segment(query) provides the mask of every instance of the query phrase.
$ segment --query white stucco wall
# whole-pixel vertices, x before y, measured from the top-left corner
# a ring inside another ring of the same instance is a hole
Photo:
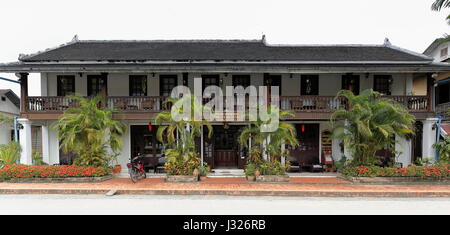
[[[108,94],[111,96],[129,96],[129,82],[128,80],[129,74],[108,73]],[[341,84],[342,74],[329,74],[323,73],[319,75],[319,95],[324,96],[334,96],[341,88]],[[392,91],[392,95],[411,95],[413,82],[412,78],[412,74],[393,74],[393,82],[391,87]],[[290,74],[282,74],[282,96],[295,96],[300,94],[301,74],[292,74],[292,79]],[[57,96],[57,76],[62,74],[50,73],[41,73],[41,95]],[[147,75],[148,83],[148,96],[159,96],[159,76],[162,74],[176,74],[178,77],[178,84],[181,85],[183,77],[182,73],[156,73],[154,77],[152,73],[146,74],[138,73],[143,75]],[[75,75],[75,87],[76,93],[83,95],[87,95],[87,74],[66,73],[63,75]],[[360,76],[360,91],[367,89],[373,88],[373,78],[374,74],[356,74]],[[264,74],[260,73],[250,73],[251,84],[262,87]],[[223,73],[219,73],[220,77],[223,81],[222,88],[232,85],[232,75],[237,73],[229,73],[227,76]],[[195,77],[201,77],[201,73],[189,73],[188,78],[188,85],[193,92]]]
[[[450,52],[450,42],[445,42],[440,45],[434,50],[433,50],[429,56],[433,57],[435,62],[440,62],[445,60],[449,58]],[[441,50],[445,48],[449,48],[448,55],[444,57],[441,57]]]
[[[399,137],[400,136],[396,136],[396,140],[395,149],[398,153],[398,155],[396,157],[396,161],[402,163],[403,167],[406,167],[412,164],[412,160],[411,162],[412,157],[412,153],[411,152],[412,148],[411,143],[412,145],[411,140]]]

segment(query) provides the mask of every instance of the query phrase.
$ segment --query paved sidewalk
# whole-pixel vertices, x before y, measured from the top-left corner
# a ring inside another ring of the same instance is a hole
[[[263,183],[249,182],[242,178],[208,178],[196,183],[183,184],[181,183],[165,183],[163,178],[154,178],[142,180],[135,184],[131,183],[130,179],[114,179],[99,183],[0,183],[0,194],[105,194],[111,190],[117,190],[117,194],[154,195],[218,195],[241,196],[291,196],[314,197],[450,197],[450,185],[359,185],[353,184],[338,178],[329,177],[327,178],[303,178],[292,178],[290,183]]]

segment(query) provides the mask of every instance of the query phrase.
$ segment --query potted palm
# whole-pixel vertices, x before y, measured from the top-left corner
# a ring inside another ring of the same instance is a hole
[[[126,132],[126,127],[121,121],[113,119],[113,110],[105,107],[101,107],[101,97],[84,98],[79,96],[72,96],[68,98],[75,101],[80,105],[77,107],[71,107],[67,109],[59,119],[52,127],[58,134],[58,138],[61,142],[61,147],[64,152],[69,152],[73,153],[77,156],[74,163],[79,166],[91,166],[96,167],[105,166],[109,166],[112,156],[108,153],[108,149],[113,152],[113,156],[117,156],[122,147],[122,135]]]
[[[167,150],[165,156],[167,160],[165,168],[167,174],[166,181],[171,182],[188,182],[197,181],[200,173],[201,163],[200,159],[195,148],[195,138],[201,136],[204,125],[208,130],[208,136],[212,136],[212,127],[210,123],[204,120],[194,120],[195,115],[202,114],[204,108],[194,96],[189,95],[185,95],[180,99],[168,98],[164,104],[171,103],[171,112],[164,111],[157,115],[155,121],[159,126],[157,133],[157,139],[164,144]],[[173,117],[177,115],[183,116],[185,111],[182,106],[176,104],[186,104],[190,103],[191,111],[189,118],[179,118]],[[196,174],[194,177],[194,170]]]
[[[278,126],[272,131],[262,131],[265,126],[269,125],[271,120],[267,121],[263,121],[258,117],[256,121],[252,121],[249,126],[243,129],[239,138],[239,143],[247,147],[250,139],[252,143],[249,161],[255,165],[255,173],[256,181],[275,182],[284,182],[290,178],[285,174],[289,166],[289,162],[282,163],[281,158],[289,155],[287,151],[281,147],[286,144],[293,146],[298,146],[298,141],[296,137],[296,129],[292,124],[285,122],[279,122]],[[282,119],[293,115],[293,113],[289,111],[281,111],[278,107],[270,106],[268,108],[260,106],[260,109],[272,115],[277,114],[279,119]],[[266,155],[266,158],[261,157]]]

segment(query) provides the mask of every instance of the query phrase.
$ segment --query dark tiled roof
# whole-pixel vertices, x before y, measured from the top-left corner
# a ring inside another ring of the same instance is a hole
[[[3,95],[7,97],[17,108],[20,108],[20,98],[10,89],[0,89],[0,96]]]
[[[326,62],[330,61],[341,62],[389,61],[394,62],[430,61],[430,59],[418,53],[414,53],[387,45],[327,45],[323,46],[317,45],[270,45],[258,40],[249,41],[235,40],[192,40],[190,41],[78,41],[64,45],[60,47],[32,55],[24,56],[19,59],[24,62],[57,61],[273,61]]]

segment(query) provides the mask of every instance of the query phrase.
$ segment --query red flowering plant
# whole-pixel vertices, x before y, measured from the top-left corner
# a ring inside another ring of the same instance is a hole
[[[59,178],[82,177],[100,177],[105,176],[111,174],[111,168],[107,167],[95,167],[73,166],[36,166],[13,164],[8,164],[0,169],[0,179],[27,178]]]
[[[445,165],[421,166],[416,166],[414,165],[404,168],[380,167],[376,166],[363,166],[365,165],[357,166],[345,166],[340,169],[340,173],[347,176],[356,177],[410,177],[433,178],[441,179],[444,178],[450,178],[450,164]]]

